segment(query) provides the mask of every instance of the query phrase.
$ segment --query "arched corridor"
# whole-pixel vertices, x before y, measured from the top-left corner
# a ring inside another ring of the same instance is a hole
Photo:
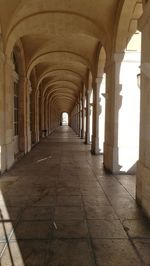
[[[84,265],[88,266],[97,265],[149,265],[149,245],[150,233],[149,222],[143,215],[135,201],[135,176],[113,176],[104,172],[102,165],[102,156],[93,157],[90,152],[90,147],[85,145],[73,132],[69,127],[64,126],[59,128],[49,137],[45,139],[7,173],[0,179],[1,193],[1,199],[0,203],[1,213],[0,255],[2,266],[11,265],[73,265],[78,266]]]
[[[150,85],[150,0],[18,0],[0,0],[0,186],[1,190],[0,203],[2,213],[0,227],[2,232],[0,240],[1,262],[2,266],[39,266],[118,266],[150,265],[150,256],[147,252],[150,248],[150,97],[149,89]],[[66,252],[70,247],[70,253]],[[26,240],[29,246],[25,245]]]

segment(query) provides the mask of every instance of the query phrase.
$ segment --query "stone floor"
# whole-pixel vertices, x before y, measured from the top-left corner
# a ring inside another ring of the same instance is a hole
[[[41,143],[33,148],[32,152],[15,165],[11,170],[0,179],[0,207],[1,211],[0,220],[0,252],[1,266],[74,266],[129,266],[150,265],[150,222],[142,214],[135,201],[135,176],[114,176],[104,173],[102,166],[102,156],[92,156],[90,152],[90,146],[86,146],[68,127],[61,127],[47,139],[43,139]]]

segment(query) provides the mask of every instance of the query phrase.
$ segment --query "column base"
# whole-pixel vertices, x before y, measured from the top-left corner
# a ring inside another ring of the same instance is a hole
[[[86,133],[85,140],[85,144],[90,144],[90,133]]]
[[[15,161],[14,154],[14,143],[12,140],[12,142],[5,145],[5,149],[3,157],[4,155],[5,157],[6,163],[6,167],[5,171],[6,170],[10,169],[13,165]]]
[[[113,173],[118,174],[135,174],[136,172],[136,164],[138,157],[138,149],[135,147],[125,147],[127,148],[121,147],[114,147],[105,143],[104,146],[104,167]]]
[[[142,162],[138,161],[137,166],[137,171],[136,188],[136,198],[137,202],[142,208],[145,214],[150,218],[150,168],[146,167]]]
[[[118,163],[118,147],[114,147],[108,144],[104,143],[104,168],[108,171],[112,173],[118,174],[119,173],[120,173],[121,166]]]
[[[92,140],[91,153],[94,155],[100,155],[99,142],[99,138],[92,136]]]
[[[84,131],[82,129],[81,131],[81,139],[84,139],[85,135]]]
[[[23,135],[25,136],[19,136],[19,149],[20,151],[25,153],[25,155],[28,151],[27,144],[27,135]]]

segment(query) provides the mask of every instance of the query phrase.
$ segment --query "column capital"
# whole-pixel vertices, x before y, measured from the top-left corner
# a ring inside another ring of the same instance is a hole
[[[126,52],[121,52],[123,53],[114,53],[111,58],[111,61],[117,63],[123,62],[122,61],[124,57],[125,53]]]
[[[112,67],[113,64],[121,64],[122,61],[124,57],[125,53],[126,52],[123,52],[119,53],[114,53],[112,54],[110,59],[106,65],[105,67],[105,71],[103,72],[107,72],[107,70],[111,67]]]
[[[101,77],[97,77],[96,80],[97,87],[99,88],[101,83],[103,79],[103,76],[99,76]]]
[[[92,84],[93,90],[99,90],[100,89],[100,85],[102,81],[102,77],[97,77],[93,82]]]
[[[18,83],[19,79],[19,75],[18,74],[15,70],[15,66],[10,57],[5,56],[4,58],[5,58],[4,62],[6,71],[7,72],[8,70],[12,78],[12,80],[14,83]]]
[[[142,15],[138,21],[138,29],[142,32],[145,26],[148,25],[149,27],[150,21],[150,3],[149,1],[145,4],[143,13]]]
[[[19,77],[16,71],[13,70],[12,72],[13,80],[15,83],[18,83],[19,79]]]

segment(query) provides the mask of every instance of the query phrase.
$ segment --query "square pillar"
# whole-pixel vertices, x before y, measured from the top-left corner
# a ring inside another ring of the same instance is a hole
[[[101,77],[96,79],[96,82],[93,82],[93,122],[92,129],[93,127],[92,139],[92,143],[91,150],[92,154],[100,154],[99,145],[99,116],[101,111],[100,102],[99,94],[101,81],[102,81],[102,79]]]
[[[106,67],[106,95],[105,93],[106,101],[105,122],[105,132],[104,153],[104,167],[109,171],[115,173],[119,173],[121,167],[118,162],[118,119],[119,111],[121,104],[122,100],[122,96],[120,94],[122,87],[119,80],[120,70],[121,63],[124,56],[124,52],[119,54],[114,54],[111,59],[110,63]]]
[[[87,89],[86,94],[86,127],[85,140],[85,144],[90,144],[90,93],[89,89]]]
[[[139,22],[139,28],[142,33],[142,47],[141,70],[141,99],[140,122],[140,146],[139,159],[137,167],[137,174],[136,191],[136,195],[137,201],[141,206],[144,211],[149,218],[150,216],[150,48],[149,50],[150,44],[150,2],[148,2],[145,7],[145,11]]]
[[[85,100],[85,88],[83,85],[82,96],[82,126],[81,135],[81,139],[84,139],[85,135],[85,120],[84,122],[85,114],[85,110],[84,106]]]
[[[4,74],[5,58],[4,54],[0,51],[0,173],[3,173],[6,169],[6,153],[5,136],[5,103],[4,80]]]

